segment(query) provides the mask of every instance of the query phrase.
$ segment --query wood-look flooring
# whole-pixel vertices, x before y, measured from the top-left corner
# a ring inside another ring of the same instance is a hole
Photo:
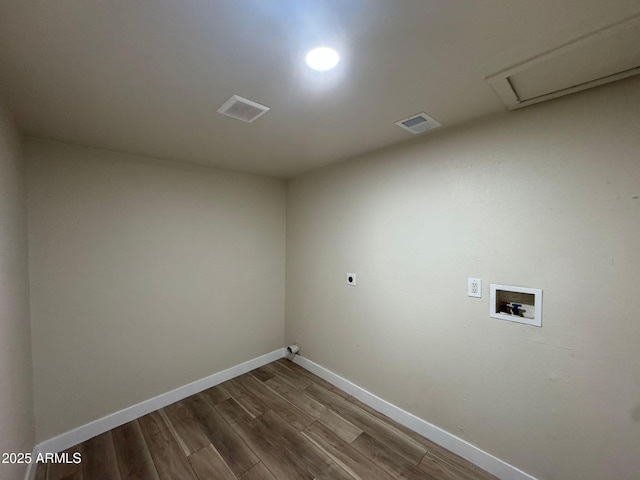
[[[77,451],[83,456],[80,464],[39,464],[36,480],[276,480],[386,480],[401,479],[496,480],[493,476],[467,461],[397,423],[292,362],[282,359],[185,399],[100,435],[67,450],[70,457]]]

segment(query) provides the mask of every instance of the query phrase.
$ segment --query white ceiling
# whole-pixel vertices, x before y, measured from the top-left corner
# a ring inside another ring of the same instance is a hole
[[[0,94],[25,135],[159,158],[285,177],[387,145],[416,138],[392,123],[423,110],[447,127],[506,109],[484,77],[640,12],[639,0],[172,0],[3,0],[0,4]],[[271,111],[250,125],[219,114],[215,111],[234,93],[271,107]],[[323,73],[310,71],[303,62],[307,51],[318,44],[333,45],[343,57],[337,69]]]

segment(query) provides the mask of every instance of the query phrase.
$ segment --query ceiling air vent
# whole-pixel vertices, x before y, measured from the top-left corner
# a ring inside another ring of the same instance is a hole
[[[232,95],[217,111],[221,114],[226,115],[245,122],[251,123],[270,110],[270,107],[265,106],[237,95]]]
[[[395,122],[395,124],[415,135],[420,134],[441,126],[441,124],[437,121],[423,112],[422,113],[416,114],[402,120]]]

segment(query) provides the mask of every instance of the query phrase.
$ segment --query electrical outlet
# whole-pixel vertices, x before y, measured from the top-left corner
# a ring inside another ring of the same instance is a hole
[[[356,284],[356,274],[354,273],[347,273],[346,277],[347,283],[348,285],[355,286]]]
[[[482,298],[482,280],[475,278],[468,278],[468,296],[473,297]]]

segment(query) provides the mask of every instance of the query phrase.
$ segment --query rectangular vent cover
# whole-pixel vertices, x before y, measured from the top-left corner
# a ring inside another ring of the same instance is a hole
[[[442,125],[437,121],[423,112],[422,112],[396,122],[395,124],[415,135],[420,134],[438,127]]]
[[[270,107],[265,106],[237,95],[232,95],[217,111],[221,114],[226,115],[245,122],[251,123],[270,110]]]

